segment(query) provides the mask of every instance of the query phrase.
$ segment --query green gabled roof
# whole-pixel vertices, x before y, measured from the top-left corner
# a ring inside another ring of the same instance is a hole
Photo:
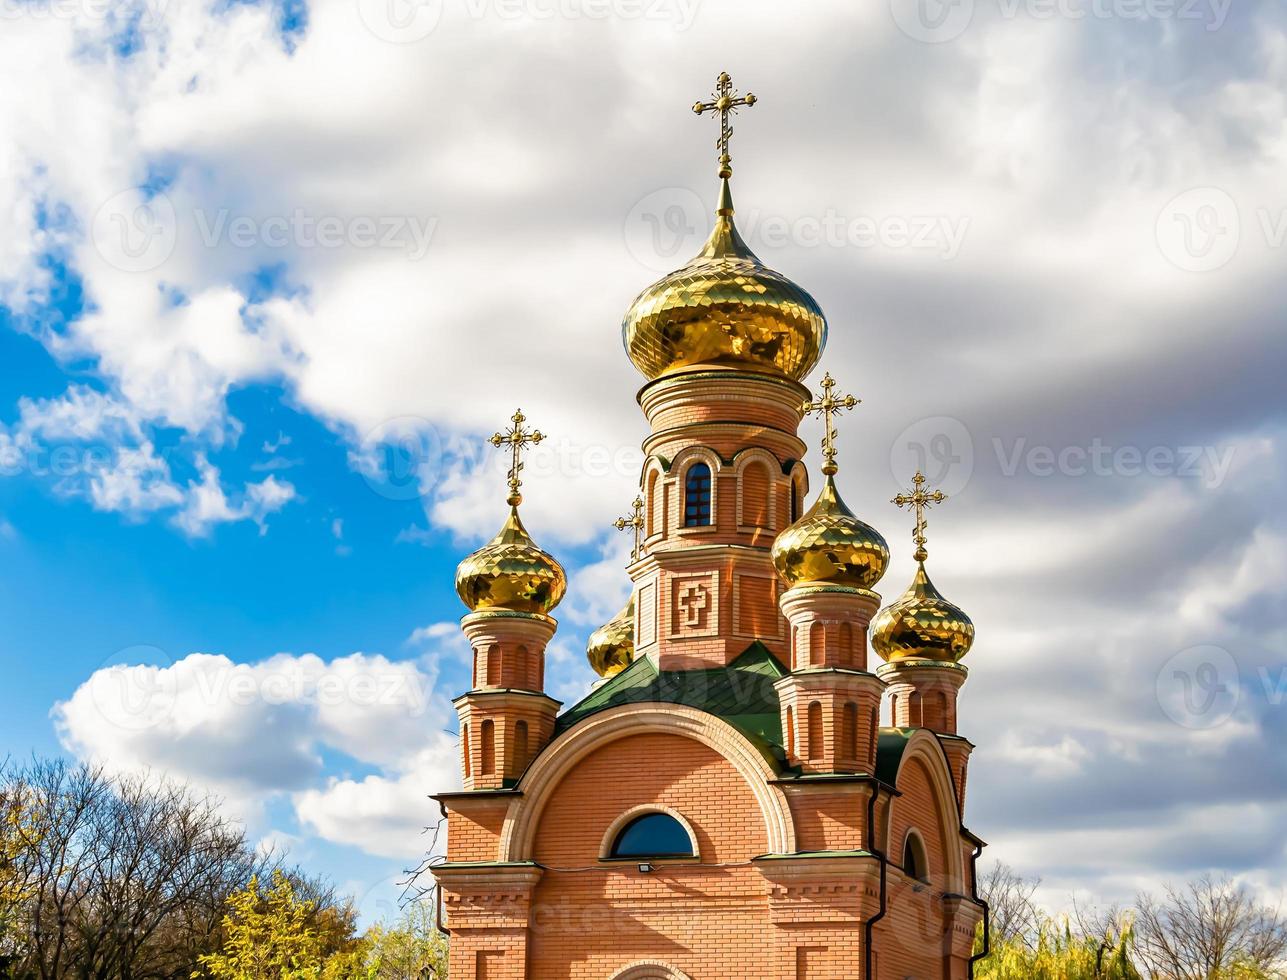
[[[780,702],[773,683],[787,673],[766,646],[756,641],[727,667],[699,670],[659,671],[649,657],[642,657],[595,689],[584,699],[561,714],[556,722],[556,736],[597,712],[622,705],[649,702],[678,704],[703,710],[731,724],[755,743],[759,749],[781,769],[785,764],[780,716]]]
[[[875,776],[889,786],[895,786],[903,754],[912,736],[919,729],[880,728],[878,732]]]

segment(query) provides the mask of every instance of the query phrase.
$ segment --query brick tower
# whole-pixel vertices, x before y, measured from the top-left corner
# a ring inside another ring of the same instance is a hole
[[[920,575],[906,595],[882,612],[875,588],[890,560],[885,539],[846,508],[836,484],[835,415],[856,405],[826,376],[817,400],[803,384],[826,347],[827,321],[811,295],[758,260],[737,232],[730,186],[729,115],[756,102],[721,75],[712,99],[693,108],[720,115],[719,201],[710,238],[695,259],[640,293],[622,321],[626,353],[646,379],[637,399],[650,426],[636,512],[617,524],[637,530],[627,607],[590,638],[587,655],[604,680],[565,712],[543,693],[543,651],[555,629],[549,614],[566,587],[562,568],[532,542],[517,517],[518,452],[540,434],[525,432],[521,416],[492,442],[513,447],[512,516],[499,537],[462,563],[456,584],[471,613],[462,621],[476,658],[473,688],[460,698],[463,791],[435,796],[448,820],[448,860],[435,868],[450,932],[452,980],[714,980],[963,979],[970,974],[974,935],[985,911],[974,894],[973,862],[982,844],[961,823],[967,742],[956,735],[956,696],[974,627]],[[823,486],[811,506],[800,423],[809,411],[825,417]],[[893,691],[894,726],[880,727],[885,686]],[[888,662],[873,672],[869,661],[870,644]],[[924,500],[920,500],[916,536],[922,551]]]

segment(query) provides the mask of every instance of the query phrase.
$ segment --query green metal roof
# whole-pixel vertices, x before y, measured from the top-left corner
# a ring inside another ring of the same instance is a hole
[[[703,670],[658,671],[650,657],[642,657],[595,689],[584,699],[560,715],[556,722],[555,737],[597,712],[622,705],[652,702],[678,704],[703,710],[731,724],[749,738],[780,770],[785,768],[779,699],[773,683],[787,673],[766,646],[757,641],[726,667]]]
[[[901,760],[908,743],[917,729],[883,728],[878,730],[876,765],[876,777],[889,786],[895,786]]]

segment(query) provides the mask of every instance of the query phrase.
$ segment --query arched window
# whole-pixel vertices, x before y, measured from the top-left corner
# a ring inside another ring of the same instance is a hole
[[[685,482],[685,514],[684,523],[686,527],[708,526],[711,522],[711,497],[712,485],[711,470],[707,464],[699,462],[692,465],[687,472]]]
[[[481,773],[486,776],[495,773],[495,726],[493,720],[489,719],[483,721],[481,728]]]
[[[468,780],[472,775],[471,746],[469,724],[463,725],[462,734],[464,770],[464,775]]]
[[[769,511],[769,497],[772,492],[770,471],[762,462],[755,461],[749,463],[742,469],[739,481],[742,507],[741,522],[742,526],[766,528],[770,526]]]
[[[790,522],[793,523],[799,519],[801,515],[800,504],[800,490],[798,482],[794,479],[792,479],[789,486],[790,504]]]
[[[658,517],[662,510],[661,495],[659,489],[659,474],[654,470],[648,477],[647,490],[647,497],[648,505],[645,512],[645,532],[648,537],[662,530],[658,522]]]
[[[825,627],[821,622],[815,621],[809,627],[808,643],[809,647],[808,662],[809,666],[820,666],[824,664],[825,654]]]
[[[514,753],[516,768],[526,764],[529,748],[529,730],[528,723],[524,720],[519,720],[516,724]]]
[[[815,701],[810,703],[807,714],[808,728],[807,736],[808,756],[809,760],[816,760],[822,757],[824,749],[823,710],[820,702]]]
[[[488,687],[501,687],[501,659],[497,644],[490,644],[486,650],[486,674]]]
[[[518,678],[511,680],[510,687],[526,687],[533,690],[531,678],[534,672],[531,654],[526,645],[519,644],[514,653],[514,662],[517,672],[521,672]]]
[[[905,839],[903,858],[903,870],[908,877],[927,884],[929,880],[928,864],[924,844],[919,835],[914,830],[909,830]]]
[[[855,762],[858,758],[858,705],[854,702],[848,702],[844,705],[842,720],[842,730],[844,750],[844,758]]]
[[[616,858],[666,858],[695,856],[693,843],[686,828],[675,817],[663,812],[649,812],[630,820],[618,833],[611,848],[610,856]]]
[[[788,756],[794,756],[798,755],[797,747],[795,741],[794,711],[789,705],[786,710],[786,748]]]

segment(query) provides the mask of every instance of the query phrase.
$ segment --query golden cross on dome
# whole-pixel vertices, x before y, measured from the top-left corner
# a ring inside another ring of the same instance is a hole
[[[925,490],[926,477],[918,470],[913,479],[913,489],[909,492],[901,493],[891,499],[898,507],[911,506],[916,514],[916,521],[913,538],[917,548],[913,556],[916,561],[921,562],[925,561],[928,555],[925,547],[927,540],[925,533],[927,526],[925,512],[930,506],[945,501],[948,497],[940,490],[929,492]]]
[[[612,525],[621,532],[629,528],[633,530],[634,539],[631,555],[632,561],[639,558],[641,550],[642,531],[645,525],[643,514],[644,505],[641,497],[637,496],[631,505],[631,513],[629,517],[620,517]]]
[[[718,177],[731,178],[731,158],[729,154],[729,142],[733,132],[728,118],[740,107],[753,107],[758,100],[754,94],[749,92],[744,96],[737,95],[734,91],[731,79],[727,72],[723,72],[718,76],[716,89],[712,94],[710,102],[697,101],[693,106],[693,110],[698,116],[710,111],[718,111],[720,119],[720,135],[717,141],[717,148],[720,152]]]
[[[838,395],[833,392],[836,383],[828,372],[821,383],[824,394],[820,399],[803,403],[802,410],[805,415],[820,414],[824,420],[823,454],[826,460],[822,469],[824,475],[834,475],[838,469],[835,462],[836,450],[835,446],[836,432],[834,425],[834,416],[844,410],[851,410],[862,401],[851,395]]]
[[[509,496],[507,501],[512,508],[518,506],[522,500],[520,489],[522,483],[520,475],[524,465],[522,461],[522,450],[531,445],[537,445],[547,437],[538,430],[525,430],[523,424],[527,419],[519,408],[511,418],[512,425],[509,430],[495,433],[488,441],[497,448],[508,445],[512,452],[512,461],[508,474]]]

